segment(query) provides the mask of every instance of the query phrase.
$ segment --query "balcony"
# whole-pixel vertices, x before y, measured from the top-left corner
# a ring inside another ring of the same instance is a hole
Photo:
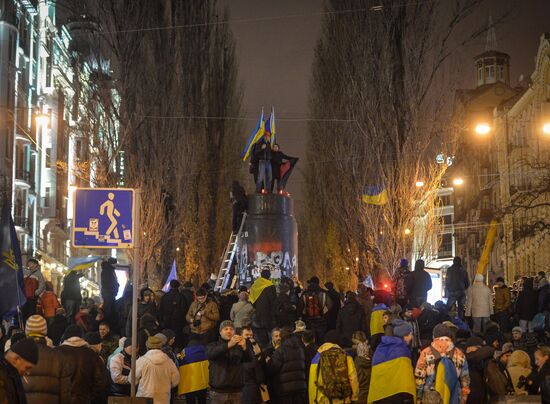
[[[32,181],[31,180],[31,174],[29,171],[22,169],[17,168],[15,172],[15,185],[25,188],[31,188]]]

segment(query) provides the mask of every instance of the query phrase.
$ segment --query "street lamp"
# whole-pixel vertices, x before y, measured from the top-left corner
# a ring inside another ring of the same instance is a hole
[[[416,181],[415,186],[419,188],[424,186],[424,182],[422,181]]]
[[[476,124],[475,129],[476,134],[483,136],[488,135],[491,130],[491,126],[486,122],[481,122]]]
[[[547,122],[543,124],[542,131],[544,135],[550,135],[550,122]]]
[[[404,231],[405,236],[406,235],[410,235],[411,234],[411,230],[408,228],[407,227]]]
[[[37,125],[41,125],[45,126],[49,124],[49,120],[50,118],[48,114],[41,113],[37,113],[36,118],[35,117]]]
[[[458,186],[460,186],[464,184],[464,180],[461,178],[455,178],[453,181],[453,185]]]

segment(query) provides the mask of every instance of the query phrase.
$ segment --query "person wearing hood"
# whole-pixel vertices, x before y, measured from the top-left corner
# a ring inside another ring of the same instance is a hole
[[[201,340],[203,345],[205,345],[214,339],[214,335],[216,324],[219,321],[220,317],[218,306],[215,301],[208,297],[207,292],[204,288],[200,288],[197,292],[197,300],[191,304],[186,316],[186,320],[190,324],[191,334],[191,338]]]
[[[119,288],[119,284],[116,275],[115,271],[117,260],[112,257],[101,263],[101,296],[103,300],[104,318],[114,329],[118,326],[118,316],[116,310],[115,303]]]
[[[230,313],[230,320],[233,321],[236,328],[241,328],[245,326],[250,326],[254,317],[255,310],[251,303],[248,300],[249,296],[247,290],[243,290],[238,293],[239,301],[233,304]]]
[[[156,305],[154,301],[154,293],[151,289],[147,287],[140,290],[140,298],[138,306],[138,317],[137,315],[138,325],[139,325],[143,316],[147,314],[154,318],[156,321],[158,318],[158,314]],[[130,333],[132,332],[131,327],[132,323],[131,306],[130,310],[126,319],[126,325],[125,329],[126,337],[131,338],[132,334]],[[158,329],[158,323],[157,326]]]
[[[353,358],[349,355],[341,348],[339,334],[335,329],[327,332],[324,339],[325,343],[320,346],[310,365],[308,390],[309,400],[310,403],[326,404],[342,404],[352,402],[357,402],[359,397],[359,384]],[[333,378],[336,374],[346,378],[346,383],[338,383],[344,385],[346,392],[338,394],[345,394],[345,396],[339,398],[326,396],[330,393],[326,387],[332,384],[328,379],[331,375]],[[337,364],[343,364],[344,361],[338,358],[345,358],[345,369],[343,368],[337,368]],[[347,372],[347,378],[344,373]]]
[[[14,344],[5,354],[0,356],[0,402],[3,404],[26,404],[27,402],[23,386],[22,379],[37,365],[39,358],[38,348],[35,341],[31,338],[24,338]]]
[[[260,277],[255,280],[250,289],[249,301],[253,306],[255,310],[255,315],[252,323],[252,327],[255,338],[263,350],[269,345],[269,332],[275,325],[275,301],[277,297],[276,287],[271,280],[271,272],[268,268],[261,271]]]
[[[279,349],[275,350],[271,358],[266,365],[268,374],[274,378],[272,383],[270,392],[273,397],[274,402],[282,403],[303,404],[307,403],[306,396],[307,387],[304,352],[298,339],[294,338],[290,328],[284,327],[281,331],[281,344]]]
[[[433,330],[433,339],[430,345],[421,352],[415,370],[417,400],[423,400],[424,394],[429,395],[434,395],[439,394],[441,398],[447,396],[446,391],[450,392],[450,400],[443,401],[443,404],[462,402],[465,403],[470,392],[470,380],[468,364],[463,352],[454,346],[451,330],[446,326],[442,324],[437,324]],[[436,372],[444,372],[445,378],[439,383],[436,377]]]
[[[522,328],[523,332],[533,332],[532,320],[537,313],[538,307],[538,297],[533,286],[533,278],[526,278],[523,283],[523,290],[519,294],[516,303],[516,312],[519,318],[519,326]]]
[[[486,325],[489,320],[491,315],[493,315],[493,297],[491,291],[484,282],[484,276],[481,274],[476,274],[474,282],[468,290],[466,297],[466,304],[465,315],[468,317],[472,316],[473,322],[473,332],[479,334],[485,331]]]
[[[368,403],[403,404],[409,403],[410,404],[414,403],[416,394],[414,373],[411,358],[411,352],[409,346],[413,338],[412,327],[406,322],[400,319],[396,319],[392,321],[393,331],[393,336],[383,336],[372,358],[372,368],[370,381],[370,385],[368,391]]]
[[[470,285],[468,275],[462,264],[461,258],[457,256],[453,258],[453,264],[447,269],[445,286],[448,298],[447,305],[449,311],[456,304],[458,305],[458,309],[457,313],[460,318],[464,318],[466,292]]]
[[[532,372],[532,368],[530,356],[527,352],[520,350],[514,350],[511,355],[508,361],[507,368],[509,374],[511,378],[512,384],[514,388],[516,396],[527,395],[528,393],[525,386],[520,384],[520,378],[527,378]]]
[[[132,343],[131,339],[128,338],[124,340],[122,352],[114,354],[110,359],[108,366],[111,378],[111,394],[130,396],[130,391],[131,383],[130,379],[131,367]],[[136,352],[138,354],[139,347]]]
[[[355,293],[348,291],[345,298],[344,304],[338,315],[336,329],[341,337],[342,345],[345,349],[352,346],[352,336],[355,331],[366,331],[361,327],[364,323],[364,312],[358,302],[357,302]]]
[[[336,328],[337,318],[342,305],[341,297],[339,292],[335,290],[333,282],[326,282],[325,286],[327,290],[327,294],[331,302],[331,307],[326,316],[327,318],[327,330],[331,330]]]
[[[475,404],[482,403],[486,400],[487,394],[487,390],[485,380],[485,369],[488,362],[494,357],[495,349],[489,346],[484,346],[484,341],[478,337],[470,337],[465,341],[464,346],[466,357],[468,363],[470,378],[470,388],[471,392],[467,401],[468,404]]]
[[[157,334],[160,330],[159,324],[155,317],[148,313],[145,313],[139,320],[138,334],[137,337],[140,352],[146,352],[146,342],[149,337]]]
[[[308,286],[302,295],[301,301],[300,302],[299,313],[302,313],[303,318],[306,322],[307,328],[312,329],[315,333],[317,341],[322,341],[327,328],[326,314],[331,310],[332,302],[325,291],[321,289],[319,278],[315,276],[308,281]]]
[[[152,398],[154,404],[165,404],[170,403],[171,389],[176,387],[179,382],[179,373],[177,368],[173,361],[162,351],[163,342],[158,336],[150,336],[146,342],[147,352],[136,361],[136,383],[138,383],[137,397],[141,397]]]
[[[64,333],[62,344],[57,349],[63,353],[64,360],[63,361],[64,374],[70,374],[71,392],[71,403],[88,404],[103,404],[107,402],[107,396],[109,389],[109,378],[107,371],[103,362],[99,355],[91,349],[83,338],[82,329],[76,325],[70,325]]]
[[[34,315],[28,318],[26,323],[25,330],[27,337],[34,339],[38,348],[39,358],[38,362],[23,380],[23,385],[27,399],[27,404],[46,404],[69,403],[70,399],[70,376],[63,367],[64,357],[59,350],[49,347],[46,337],[47,331],[47,322],[42,316]]]
[[[407,288],[410,292],[410,298],[412,304],[419,308],[422,303],[426,302],[427,298],[428,291],[432,289],[432,283],[430,275],[425,270],[425,262],[419,259],[415,263],[415,267],[413,273],[408,277],[409,281],[409,284]]]

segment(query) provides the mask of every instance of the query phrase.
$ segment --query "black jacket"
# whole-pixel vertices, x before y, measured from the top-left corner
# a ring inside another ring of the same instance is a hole
[[[1,356],[0,357],[0,404],[25,404],[27,403],[20,375],[14,367]]]
[[[61,294],[61,301],[64,305],[66,300],[72,300],[80,302],[82,298],[81,295],[81,290],[79,280],[83,275],[82,273],[76,271],[72,271],[64,277],[63,284],[63,290]]]
[[[467,272],[461,265],[457,265],[453,264],[447,269],[446,276],[446,290],[449,292],[463,292],[468,288],[470,283]]]
[[[75,337],[63,342],[65,344],[75,339],[80,340],[72,345],[62,345],[56,349],[63,353],[64,357],[63,361],[64,373],[70,374],[71,380],[71,404],[102,404],[107,402],[107,395],[109,390],[110,380],[105,366],[99,355],[91,349],[85,345],[77,346],[77,344],[82,344],[81,339]]]
[[[526,320],[531,321],[537,313],[538,307],[538,296],[537,292],[533,288],[533,282],[532,278],[527,278],[524,284],[524,289],[519,293],[518,298],[516,302],[516,312],[520,320]]]
[[[362,326],[364,323],[364,311],[360,305],[356,300],[347,300],[338,315],[336,328],[340,335],[344,347],[351,347],[351,342],[352,334],[357,331],[363,331]]]
[[[115,267],[107,262],[103,262],[101,265],[102,270],[101,273],[101,295],[105,301],[105,299],[115,299],[118,292],[119,286],[115,271]]]
[[[282,397],[305,393],[307,389],[305,366],[305,357],[303,349],[295,338],[290,338],[283,341],[278,349],[274,352],[271,360],[267,362],[267,367],[269,374],[273,375],[274,379],[273,384],[273,391],[269,392],[275,397]]]
[[[494,349],[488,346],[484,346],[473,352],[467,353],[466,357],[468,364],[470,376],[470,392],[467,403],[476,404],[485,402],[487,398],[487,392],[485,378],[484,374],[485,368],[488,363],[492,358],[494,354]]]
[[[271,160],[272,156],[271,144],[268,140],[267,142],[263,136],[259,141],[256,142],[254,150],[254,156],[256,160]],[[266,147],[262,149],[263,145],[267,146]]]
[[[264,289],[258,298],[253,304],[255,311],[255,318],[253,322],[253,325],[259,328],[265,328],[271,330],[275,326],[274,315],[274,311],[275,303],[277,296],[276,288],[273,284]]]
[[[186,300],[182,294],[176,289],[172,289],[162,297],[160,302],[159,315],[160,323],[164,328],[168,328],[179,334],[182,330],[186,323],[185,317],[188,311],[184,311],[186,307]]]
[[[276,323],[278,327],[283,327],[285,326],[294,327],[295,323],[297,319],[297,311],[296,307],[292,305],[289,295],[285,293],[280,293],[277,297],[274,304],[275,318]]]
[[[221,339],[218,341],[207,345],[206,351],[209,362],[209,382],[210,388],[214,391],[222,393],[227,393],[240,392],[244,386],[243,377],[243,363],[252,360],[251,349],[249,345],[245,351],[238,345],[228,349],[228,341]]]
[[[23,379],[23,384],[27,399],[28,404],[56,404],[71,403],[71,386],[70,375],[67,370],[63,365],[65,358],[62,352],[57,348],[52,348],[48,347],[44,338],[34,338],[38,346],[39,356],[39,361],[37,365],[32,368],[29,375]]]
[[[52,341],[55,346],[59,345],[62,336],[68,324],[65,316],[60,314],[56,314],[52,322],[48,327],[48,336]]]
[[[408,289],[410,292],[410,298],[426,298],[428,292],[432,287],[432,283],[430,275],[423,269],[415,269],[409,277],[410,286]]]
[[[271,151],[271,161],[273,178],[275,179],[279,179],[280,177],[280,168],[283,162],[283,160],[292,160],[297,158],[293,157],[287,155],[280,151]]]
[[[538,381],[540,386],[541,394],[541,403],[546,404],[550,404],[550,361],[547,361],[538,372]]]
[[[327,289],[327,293],[332,303],[330,308],[327,313],[327,321],[328,329],[332,329],[336,328],[336,324],[339,312],[341,308],[341,298],[339,293],[335,289],[331,288]]]

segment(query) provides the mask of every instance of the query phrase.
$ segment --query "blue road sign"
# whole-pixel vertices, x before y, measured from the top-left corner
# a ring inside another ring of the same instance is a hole
[[[134,189],[83,188],[75,190],[72,239],[73,246],[79,248],[132,248],[134,237],[134,208]]]

